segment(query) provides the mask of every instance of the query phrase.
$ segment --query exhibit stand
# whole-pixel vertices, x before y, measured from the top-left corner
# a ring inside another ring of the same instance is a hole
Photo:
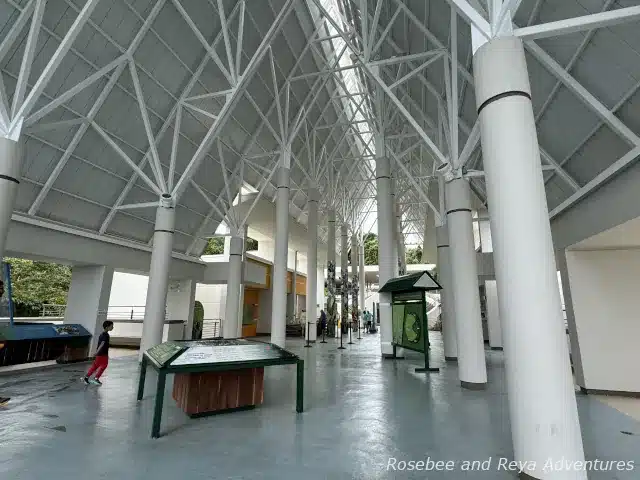
[[[273,344],[243,339],[214,339],[195,341],[174,341],[166,342],[148,349],[142,357],[137,399],[142,401],[147,367],[150,366],[158,372],[158,378],[151,436],[157,439],[160,435],[161,419],[167,374],[175,374],[173,389],[173,398],[181,409],[191,417],[196,417],[251,408],[261,404],[263,400],[264,367],[276,365],[297,364],[297,380],[296,410],[299,414],[303,409],[304,361],[294,354]]]
[[[391,358],[396,358],[396,351],[397,347],[423,353],[425,364],[424,368],[417,368],[415,372],[439,372],[439,368],[432,368],[429,364],[429,348],[427,310],[426,291],[442,290],[440,284],[426,271],[394,278],[386,282],[379,291],[383,293],[390,293],[392,298],[392,340],[393,354]]]

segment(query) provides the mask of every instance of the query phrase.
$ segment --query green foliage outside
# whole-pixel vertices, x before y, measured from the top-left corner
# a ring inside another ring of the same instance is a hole
[[[365,265],[378,265],[378,238],[376,234],[372,233],[369,233],[364,236],[364,243]],[[410,248],[406,250],[406,264],[417,264],[421,263],[422,257],[422,248],[418,246],[414,248]]]
[[[364,257],[365,265],[378,265],[378,238],[376,234],[372,233],[368,233],[363,237],[364,245]]]
[[[207,245],[204,250],[202,255],[220,255],[224,253],[224,237],[215,237],[208,239]]]
[[[245,251],[254,251],[258,250],[258,241],[249,237],[248,236],[245,247]]]
[[[409,264],[420,264],[422,259],[422,247],[418,246],[414,248],[410,248],[406,250],[406,263]]]
[[[224,237],[215,237],[209,239],[206,247],[202,254],[203,255],[220,255],[224,253],[224,245],[225,241]],[[258,248],[258,241],[248,237],[245,247],[245,251],[256,251]]]
[[[41,314],[42,304],[50,304],[65,305],[71,281],[71,267],[51,263],[35,262],[30,260],[15,258],[6,258],[5,261],[11,265],[11,273],[12,295],[16,316],[37,316]]]

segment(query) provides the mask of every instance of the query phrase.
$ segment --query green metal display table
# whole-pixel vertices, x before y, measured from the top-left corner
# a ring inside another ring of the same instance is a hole
[[[296,412],[303,412],[304,361],[294,354],[275,345],[267,343],[242,339],[218,339],[197,341],[169,341],[151,348],[144,353],[141,365],[137,399],[142,401],[147,367],[151,366],[157,371],[158,377],[151,437],[158,438],[160,434],[161,421],[167,374],[175,374],[174,387],[174,398],[191,417],[254,406],[262,401],[262,372],[264,367],[278,365],[297,364]],[[226,398],[214,400],[214,404],[194,410],[193,404],[200,400],[193,395],[210,398],[220,395],[220,390],[231,384],[237,391],[234,395],[236,403],[230,405]],[[249,386],[252,390],[248,395],[240,391],[248,382]],[[189,385],[198,385],[197,393],[189,392]],[[242,396],[244,404],[238,404]]]

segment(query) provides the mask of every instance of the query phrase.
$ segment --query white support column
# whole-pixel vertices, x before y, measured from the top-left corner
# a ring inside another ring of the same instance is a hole
[[[393,270],[392,279],[398,276],[401,270],[400,265],[398,234],[397,218],[396,213],[396,206],[395,183],[393,177],[391,177],[390,186],[390,192],[391,214],[390,226],[392,234],[392,244]]]
[[[349,227],[347,223],[341,223],[341,279],[342,283],[341,294],[341,332],[343,327],[348,324],[349,320],[348,310],[349,300],[349,291],[348,284],[349,286],[348,263],[348,250],[349,246],[348,231]]]
[[[395,270],[394,266],[395,260],[393,252],[394,248],[393,210],[391,194],[391,179],[389,159],[384,154],[384,136],[379,134],[376,137],[376,177],[378,224],[378,246],[379,284],[381,288],[389,280],[394,277]],[[393,355],[392,342],[392,318],[391,295],[387,293],[379,293],[381,356],[389,356]]]
[[[113,268],[102,266],[73,266],[72,275],[64,318],[64,324],[82,324],[93,336],[88,355],[94,356],[98,338],[103,329],[102,324],[107,318],[107,313],[114,272]]]
[[[502,330],[500,321],[497,284],[496,280],[484,280],[487,314],[487,321],[489,346],[493,350],[503,350]]]
[[[366,289],[365,280],[365,273],[364,250],[364,245],[362,241],[359,247],[358,255],[359,267],[359,302],[361,311],[365,311],[365,287]]]
[[[317,290],[316,299],[316,305],[317,303],[316,312],[316,321],[318,317],[320,309],[325,310],[325,314],[328,316],[325,306],[326,299],[325,296],[324,280],[325,278],[325,265],[318,265],[316,272],[317,281],[316,286],[317,284],[316,292]]]
[[[434,222],[434,214],[430,207],[427,206],[425,216],[425,226],[423,238],[422,261],[423,264],[438,264],[437,239],[436,228]]]
[[[243,240],[242,253],[241,283],[239,304],[240,320],[238,323],[237,336],[239,338],[243,336],[243,325],[242,320],[244,317],[245,283],[246,268],[247,260],[247,256],[246,247],[248,239],[248,226],[245,224],[241,232]]]
[[[0,259],[4,257],[5,247],[19,183],[22,160],[22,156],[20,144],[16,141],[0,137]]]
[[[470,389],[482,389],[486,387],[487,377],[479,295],[476,256],[472,226],[470,188],[467,179],[457,178],[445,184],[445,198],[450,250],[450,260],[452,273],[453,297],[455,305],[459,376],[462,387]]]
[[[527,69],[522,41],[514,37],[499,37],[485,44],[474,55],[474,74],[481,127],[482,147],[494,253],[494,259],[505,353],[508,396],[515,460],[535,462],[536,466],[525,473],[532,479],[587,480],[587,471],[564,470],[546,474],[543,468],[547,460],[572,464],[585,461],[564,324],[550,227]]]
[[[276,221],[276,235],[272,284],[273,293],[272,308],[271,337],[271,342],[281,347],[285,347],[286,331],[287,280],[288,241],[289,225],[290,161],[284,157],[279,168],[277,180]],[[285,150],[282,157],[290,155]]]
[[[357,232],[352,232],[351,245],[351,251],[352,287],[352,313],[351,320],[357,324],[357,322],[360,316],[359,311],[360,307],[359,302],[359,273],[358,269],[359,255],[359,245]],[[355,324],[352,323],[352,329]]]
[[[327,305],[327,324],[332,326],[337,333],[337,319],[338,315],[336,301],[336,284],[335,280],[336,270],[336,214],[334,208],[328,211],[328,226],[327,249],[327,288],[328,292]]]
[[[144,322],[140,348],[140,359],[146,350],[162,342],[166,308],[169,269],[171,260],[175,218],[175,209],[173,205],[167,204],[161,204],[157,209],[147,293]]]
[[[457,361],[458,355],[456,325],[455,305],[453,293],[453,289],[448,228],[446,224],[435,228],[437,239],[437,258],[438,280],[443,289],[440,291],[441,299],[442,332],[443,340],[445,361]]]
[[[229,249],[229,267],[228,276],[225,315],[222,332],[224,338],[237,338],[242,324],[241,295],[243,289],[242,280],[244,240],[243,236],[230,236]]]
[[[497,283],[495,279],[484,280],[487,323],[489,345],[492,350],[502,350],[503,345],[502,338],[502,332],[499,313],[498,300]],[[481,253],[489,253],[493,252],[492,238],[488,210],[484,208],[478,211],[478,228],[480,237]]]
[[[396,233],[398,265],[398,275],[402,276],[406,274],[406,260],[405,241],[402,226],[402,219],[400,206],[394,195],[394,202],[395,224]]]
[[[287,305],[288,309],[287,317],[293,320],[297,313],[297,299],[296,286],[297,282],[298,260],[298,252],[297,250],[293,252],[293,266],[291,278],[291,293],[288,294],[288,300]]]
[[[318,246],[318,206],[320,195],[318,188],[310,188],[308,192],[308,219],[307,223],[308,237],[307,266],[306,301],[307,322],[310,323],[308,332],[308,336],[305,329],[305,335],[309,341],[316,341],[317,333],[316,321],[318,316],[317,306],[318,288],[317,282]]]

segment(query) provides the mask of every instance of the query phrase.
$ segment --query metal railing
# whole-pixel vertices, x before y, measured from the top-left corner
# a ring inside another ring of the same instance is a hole
[[[45,317],[64,317],[66,310],[66,305],[50,304],[42,304],[41,312],[40,316]]]
[[[104,310],[100,311],[98,314],[106,316],[107,319],[112,320],[137,320],[141,321],[144,320],[145,310],[145,306],[134,306],[109,306],[106,311]]]
[[[209,338],[222,337],[222,323],[221,319],[217,318],[218,319],[204,319],[203,321],[202,338],[204,339]]]

